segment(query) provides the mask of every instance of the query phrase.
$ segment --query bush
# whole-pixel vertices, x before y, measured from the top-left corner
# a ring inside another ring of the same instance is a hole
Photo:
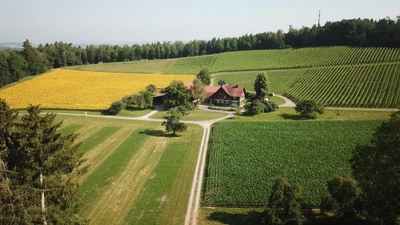
[[[275,111],[279,108],[277,104],[276,103],[272,101],[269,101],[264,103],[265,107],[264,112],[271,112]]]
[[[111,105],[109,109],[108,108],[107,112],[112,115],[116,115],[123,109],[124,105],[125,104],[121,101],[114,101]]]
[[[312,118],[315,118],[316,114],[316,113],[321,114],[325,113],[324,112],[324,109],[322,105],[318,104],[313,100],[302,100],[297,103],[295,108],[296,112],[302,114],[300,115]]]

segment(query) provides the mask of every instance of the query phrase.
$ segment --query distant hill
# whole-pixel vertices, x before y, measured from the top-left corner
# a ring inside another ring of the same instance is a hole
[[[0,42],[0,50],[10,49],[17,50],[23,49],[22,44],[21,42]]]

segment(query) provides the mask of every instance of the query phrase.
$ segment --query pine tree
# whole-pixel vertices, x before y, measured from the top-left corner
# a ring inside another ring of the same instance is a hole
[[[50,224],[57,223],[61,224],[70,223],[80,224],[86,222],[78,217],[78,212],[79,209],[77,203],[78,185],[73,179],[76,174],[84,171],[78,169],[82,161],[80,158],[82,154],[77,154],[78,145],[74,144],[76,134],[62,135],[57,133],[57,129],[61,126],[61,122],[54,124],[55,114],[47,114],[44,116],[40,116],[40,111],[38,106],[30,106],[28,109],[28,114],[23,115],[20,120],[11,121],[6,133],[0,137],[0,143],[3,143],[1,150],[1,154],[9,171],[9,178],[13,185],[11,189],[12,193],[18,197],[22,194],[25,201],[23,202],[25,214],[28,221],[25,223],[33,223]],[[10,110],[2,110],[0,118],[5,118],[10,114]]]

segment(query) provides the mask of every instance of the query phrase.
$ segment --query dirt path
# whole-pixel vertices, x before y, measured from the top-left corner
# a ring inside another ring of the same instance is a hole
[[[289,99],[283,96],[275,94],[274,96],[281,98],[286,101],[285,102],[285,103],[281,105],[278,106],[281,107],[296,107],[296,104]]]

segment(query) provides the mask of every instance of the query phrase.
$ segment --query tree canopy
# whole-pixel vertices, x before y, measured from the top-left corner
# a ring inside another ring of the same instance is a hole
[[[197,109],[198,105],[205,100],[206,96],[206,91],[204,86],[200,80],[199,79],[195,79],[191,88],[192,94],[193,99],[195,100],[194,103],[194,108]]]
[[[305,221],[305,217],[302,208],[303,201],[300,187],[296,185],[290,184],[288,179],[285,177],[278,177],[275,181],[272,187],[272,191],[268,199],[268,202],[265,211],[264,210],[263,224],[274,225],[302,225]]]
[[[210,85],[211,83],[211,77],[210,73],[208,69],[202,69],[197,75],[196,77],[201,80],[201,82],[205,85]]]
[[[362,191],[363,207],[369,217],[377,217],[385,224],[395,224],[399,221],[400,215],[400,138],[400,113],[399,111],[392,114],[390,119],[382,123],[376,130],[371,139],[370,144],[357,146],[353,152],[351,160],[350,160],[354,178],[356,179]]]
[[[269,85],[268,77],[266,73],[265,72],[261,72],[263,73],[258,74],[255,80],[254,85],[254,89],[256,93],[255,97],[261,100],[262,101],[264,101],[265,97],[268,95]]]
[[[182,116],[182,112],[177,108],[179,107],[173,107],[175,108],[171,108],[168,113],[170,115],[165,119],[167,120],[163,122],[162,125],[166,127],[166,132],[172,132],[174,136],[178,132],[182,132],[186,130],[187,129],[187,125],[182,122],[180,122],[180,117]]]
[[[186,88],[183,82],[174,80],[165,90],[165,95],[163,100],[165,105],[169,108],[177,107],[181,106],[190,108],[189,100],[190,96],[190,93]]]
[[[324,213],[333,213],[334,216],[340,219],[345,222],[354,222],[357,216],[356,203],[358,202],[361,195],[361,190],[356,181],[349,177],[340,177],[336,176],[328,180],[327,185],[329,194],[324,196],[323,197],[321,203],[321,211]]]
[[[325,113],[324,112],[324,110],[323,106],[317,103],[313,100],[302,100],[297,103],[295,108],[296,112],[301,114],[301,115],[306,117],[313,118],[315,117],[316,113],[321,114]]]

